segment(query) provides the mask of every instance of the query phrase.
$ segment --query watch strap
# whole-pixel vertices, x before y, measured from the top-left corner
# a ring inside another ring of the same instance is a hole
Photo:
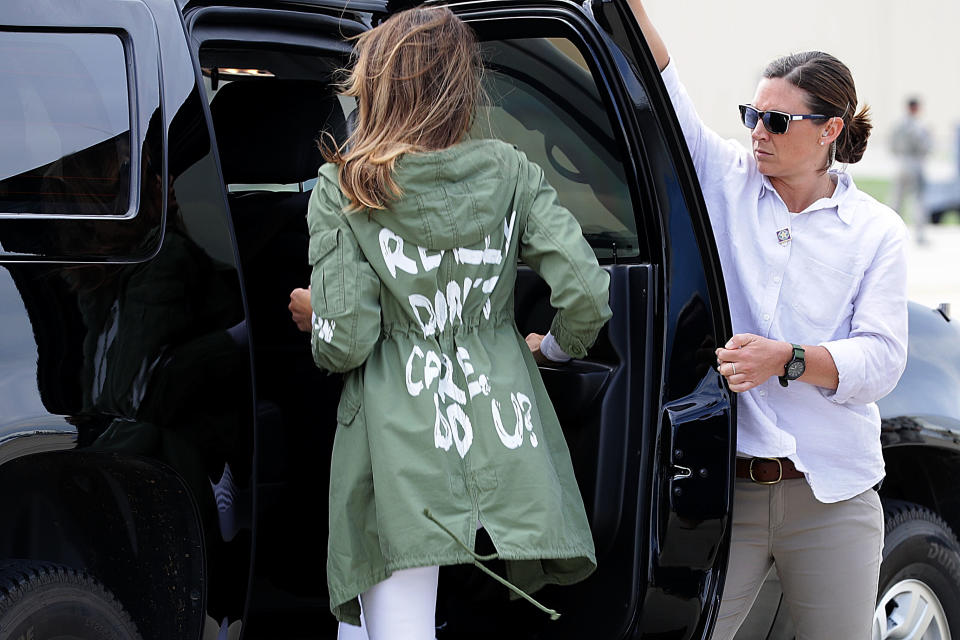
[[[804,348],[800,345],[791,342],[793,349],[793,356],[791,362],[794,360],[798,360],[805,361],[805,352]]]
[[[797,361],[805,363],[805,351],[802,346],[794,343],[791,343],[793,350],[791,358],[784,366],[784,374],[778,377],[779,382],[782,387],[787,387],[790,380],[795,378],[788,377],[788,373],[789,367],[792,363]]]

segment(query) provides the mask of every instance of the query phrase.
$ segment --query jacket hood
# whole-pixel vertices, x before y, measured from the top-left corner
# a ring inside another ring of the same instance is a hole
[[[513,208],[520,166],[519,154],[513,146],[497,140],[482,139],[465,141],[439,151],[405,154],[396,163],[394,177],[402,192],[400,198],[391,202],[386,210],[372,212],[370,218],[372,222],[389,229],[404,239],[430,250],[447,250],[474,244],[496,231]],[[328,164],[321,168],[320,178],[332,182],[338,190],[337,165]],[[367,212],[361,211],[345,215],[367,217]]]

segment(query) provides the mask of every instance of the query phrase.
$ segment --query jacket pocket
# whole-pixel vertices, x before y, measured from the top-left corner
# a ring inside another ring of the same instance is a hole
[[[333,229],[312,234],[310,238],[308,255],[310,263],[314,270],[314,279],[311,285],[319,287],[324,306],[324,313],[317,315],[327,316],[343,313],[346,309],[344,278],[344,250],[342,242],[342,233],[340,229]]]

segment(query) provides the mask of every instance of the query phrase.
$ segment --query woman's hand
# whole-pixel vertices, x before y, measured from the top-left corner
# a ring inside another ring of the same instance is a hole
[[[723,347],[716,350],[718,371],[727,378],[730,389],[738,393],[746,391],[760,385],[771,377],[783,375],[785,365],[792,357],[792,347],[790,343],[773,340],[752,334],[736,334]]]
[[[290,294],[290,302],[288,306],[292,316],[292,319],[300,331],[307,332],[311,330],[312,309],[310,296],[311,294],[310,289],[296,288]]]
[[[542,334],[531,333],[526,336],[525,340],[532,353],[537,364],[541,366],[551,364],[551,361],[542,354],[540,347],[544,337]]]

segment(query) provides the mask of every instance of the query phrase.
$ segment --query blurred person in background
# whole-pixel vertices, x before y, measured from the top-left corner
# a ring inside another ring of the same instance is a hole
[[[921,103],[917,97],[911,97],[906,104],[906,113],[893,130],[890,142],[891,149],[897,159],[897,172],[895,176],[891,197],[890,206],[903,216],[905,204],[909,206],[915,230],[915,238],[918,243],[925,243],[925,226],[929,218],[922,199],[925,181],[924,172],[924,163],[932,148],[932,140],[929,130],[920,120]]]

